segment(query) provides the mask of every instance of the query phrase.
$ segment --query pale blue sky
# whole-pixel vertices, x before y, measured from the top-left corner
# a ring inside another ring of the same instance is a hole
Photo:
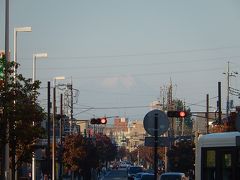
[[[218,81],[222,82],[223,99],[226,97],[226,78],[222,73],[226,71],[227,61],[230,61],[231,71],[240,71],[240,2],[236,0],[203,0],[199,1],[187,0],[158,0],[154,1],[148,0],[84,0],[10,0],[10,48],[13,53],[13,27],[31,26],[33,31],[29,33],[18,33],[18,61],[21,65],[19,71],[27,77],[32,77],[32,53],[47,52],[49,57],[37,61],[37,77],[42,83],[40,100],[42,104],[46,105],[46,90],[47,82],[57,76],[64,76],[69,78],[63,82],[69,82],[72,76],[73,87],[80,91],[78,102],[75,106],[74,113],[76,118],[88,119],[94,116],[125,116],[131,119],[142,119],[149,110],[148,108],[127,108],[107,109],[113,107],[126,107],[147,106],[153,101],[159,99],[160,87],[168,85],[171,78],[174,86],[174,97],[185,100],[193,111],[203,111],[206,107],[196,106],[191,104],[204,105],[207,92],[211,99],[210,105],[216,106],[217,86]],[[5,0],[0,1],[0,49],[4,49],[4,14]],[[231,78],[231,86],[240,90],[239,77]],[[101,108],[81,113],[87,107]],[[239,100],[234,97],[235,104],[239,106]]]

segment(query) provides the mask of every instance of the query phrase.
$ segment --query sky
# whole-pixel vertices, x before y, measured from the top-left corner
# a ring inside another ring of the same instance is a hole
[[[87,119],[104,116],[111,117],[117,116],[126,117],[131,120],[142,119],[150,110],[148,106],[153,101],[161,99],[160,92],[172,82],[173,88],[173,98],[182,100],[193,112],[206,111],[206,95],[209,94],[211,111],[216,110],[218,91],[218,82],[222,82],[223,112],[226,104],[226,81],[227,61],[230,66],[230,73],[236,72],[240,73],[240,2],[236,0],[203,0],[199,1],[185,0],[73,0],[69,1],[63,0],[10,0],[10,44],[11,58],[13,58],[13,36],[14,28],[19,27],[32,26],[32,32],[19,32],[17,38],[17,61],[21,65],[18,71],[28,78],[32,77],[33,54],[47,52],[49,57],[37,59],[36,68],[36,78],[42,82],[40,92],[39,100],[42,106],[46,108],[47,100],[46,89],[48,80],[52,83],[54,78],[60,76],[65,76],[66,80],[56,81],[62,84],[72,83],[74,89],[79,91],[78,98],[74,100],[73,116],[78,119]],[[5,0],[0,0],[0,49],[4,49],[5,21]],[[230,77],[230,87],[240,90],[239,75]],[[234,101],[234,105],[239,105],[239,99],[235,96],[230,96]]]

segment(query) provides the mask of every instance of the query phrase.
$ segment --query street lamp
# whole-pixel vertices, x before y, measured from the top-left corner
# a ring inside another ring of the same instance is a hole
[[[14,28],[14,53],[13,51],[14,55],[13,53],[14,59],[14,63],[17,63],[17,33],[20,32],[32,32],[32,28],[30,27],[16,27],[18,28]],[[14,64],[14,79],[16,76],[16,68]]]
[[[36,59],[39,58],[46,58],[48,56],[47,53],[36,53],[38,54],[33,54],[33,72],[32,83],[36,82],[35,81],[36,75]],[[35,152],[33,152],[32,159],[32,180],[36,180],[36,163]],[[34,120],[33,122],[33,127],[34,125]],[[35,90],[34,91],[35,93]]]
[[[48,54],[46,53],[36,53],[38,54],[33,54],[33,73],[32,82],[34,82],[36,77],[36,62],[37,58],[47,58],[48,56]]]
[[[31,32],[32,30],[32,28],[30,27],[16,27],[18,28],[14,28],[14,50],[13,54],[14,58],[14,83],[16,83],[16,77],[17,71],[16,73],[17,69],[16,71],[17,55],[17,33],[20,32]],[[13,172],[11,173],[16,173],[14,176],[16,177],[14,178],[17,178],[17,172],[16,172],[14,168],[16,167],[11,168],[13,169]],[[15,159],[16,157],[13,158],[14,164],[15,164],[16,159]],[[14,99],[14,106],[16,102],[15,101]]]
[[[53,87],[54,85],[53,92],[53,122],[52,126],[53,131],[52,138],[52,180],[55,180],[56,176],[56,166],[55,162],[56,156],[56,137],[55,126],[56,110],[56,81],[59,80],[64,80],[65,78],[64,76],[60,76],[58,77],[54,77],[54,82]]]

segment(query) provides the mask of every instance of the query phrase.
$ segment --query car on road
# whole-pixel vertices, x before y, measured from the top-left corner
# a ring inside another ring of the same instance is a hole
[[[130,163],[125,161],[121,161],[119,164],[119,168],[126,168],[132,165]]]
[[[159,180],[188,180],[188,179],[185,175],[184,173],[178,172],[168,172],[161,174]]]
[[[143,172],[143,168],[139,166],[130,166],[127,168],[127,172],[128,180],[134,180],[134,176],[135,177],[137,173]]]
[[[150,174],[146,172],[138,172],[140,173],[136,173],[136,176],[135,174],[134,180],[141,180],[141,177],[146,174]]]
[[[155,177],[154,174],[151,174],[147,173],[149,174],[144,174],[141,178],[140,180],[155,180],[154,177]]]
[[[134,178],[134,180],[154,180],[154,174],[153,173],[141,172],[139,173],[137,173]]]

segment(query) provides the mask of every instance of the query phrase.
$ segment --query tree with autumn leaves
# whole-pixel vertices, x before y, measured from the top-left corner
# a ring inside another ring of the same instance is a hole
[[[96,144],[97,154],[98,152],[100,162],[103,163],[107,163],[114,160],[117,156],[118,151],[117,148],[116,144],[113,144],[110,138],[107,136],[103,134],[96,134],[95,139],[96,137]],[[108,164],[104,164],[106,165]]]
[[[34,145],[38,139],[44,137],[45,131],[41,126],[41,122],[45,119],[45,114],[43,109],[37,101],[37,96],[39,95],[38,90],[40,87],[40,81],[31,82],[33,81],[24,77],[20,74],[16,74],[14,78],[13,70],[15,65],[17,70],[18,65],[13,62],[5,62],[5,57],[0,59],[8,68],[4,70],[6,71],[3,81],[5,83],[0,86],[0,106],[3,110],[3,114],[0,117],[0,141],[1,157],[3,157],[3,150],[6,143],[9,143],[10,151],[10,167],[12,170],[12,177],[14,180],[15,173],[15,169],[18,169],[22,164],[27,162],[31,162],[31,158],[34,147]]]
[[[74,176],[83,176],[85,180],[90,179],[91,175],[91,169],[95,169],[101,166],[103,162],[104,163],[114,160],[117,154],[117,149],[116,145],[112,143],[111,139],[105,135],[101,134],[96,134],[92,137],[84,137],[80,134],[74,134],[67,136],[65,139],[64,145],[63,160],[66,168],[74,173]]]
[[[138,162],[146,168],[152,167],[153,169],[154,159],[154,149],[153,147],[139,146],[135,149],[135,150],[130,153],[128,159],[130,159],[132,163],[133,162],[137,163]],[[165,149],[163,147],[159,147],[157,151],[158,153],[158,160],[159,160],[163,161],[164,157],[164,153]]]

